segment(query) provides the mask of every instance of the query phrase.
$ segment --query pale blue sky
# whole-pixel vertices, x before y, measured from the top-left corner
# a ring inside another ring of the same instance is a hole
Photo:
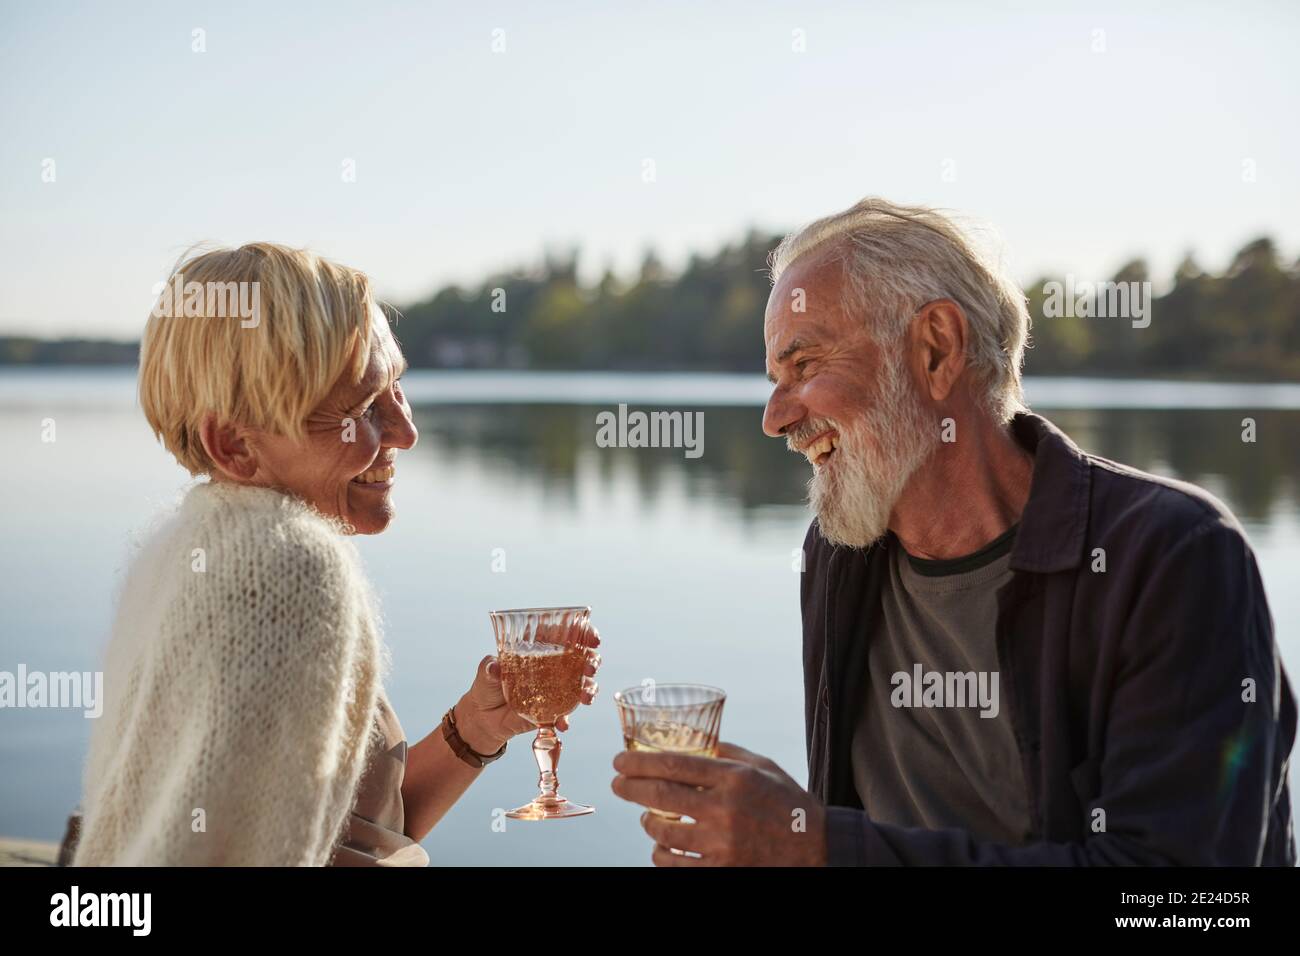
[[[1049,269],[1100,279],[1132,255],[1145,254],[1162,278],[1189,247],[1211,268],[1256,234],[1271,233],[1289,259],[1300,253],[1298,4],[898,4],[720,3],[701,4],[323,3],[299,6],[236,2],[132,4],[2,2],[0,27],[0,332],[135,337],[149,309],[152,286],[191,242],[273,240],[304,245],[372,273],[382,294],[404,304],[449,281],[472,282],[499,268],[536,262],[545,247],[580,243],[589,274],[607,263],[629,272],[649,245],[676,266],[692,251],[711,252],[750,226],[783,230],[872,194],[954,208],[996,227],[1014,275],[1024,282]],[[191,52],[195,28],[206,30],[206,53]],[[356,162],[356,183],[342,182],[342,162]],[[55,183],[41,181],[45,159],[55,160]],[[656,182],[641,181],[645,159],[655,161]],[[794,30],[804,30],[806,53],[791,50]],[[506,50],[492,52],[494,29],[504,30]],[[1253,161],[1257,179],[1243,182],[1243,161]]]

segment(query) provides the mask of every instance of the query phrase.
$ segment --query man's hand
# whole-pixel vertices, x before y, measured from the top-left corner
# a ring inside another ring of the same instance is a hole
[[[648,811],[642,817],[642,825],[655,842],[652,858],[657,866],[782,866],[822,865],[826,864],[824,808],[773,762],[735,745],[720,743],[719,759],[670,753],[620,752],[614,760],[615,778],[611,787],[617,795],[634,803],[692,817],[695,823],[669,821]],[[699,855],[695,857],[671,853],[671,848]]]

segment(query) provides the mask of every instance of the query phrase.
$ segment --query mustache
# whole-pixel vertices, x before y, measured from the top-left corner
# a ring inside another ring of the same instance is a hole
[[[798,452],[814,438],[828,431],[835,431],[843,435],[843,430],[839,424],[830,419],[817,419],[801,426],[786,436],[788,450]]]

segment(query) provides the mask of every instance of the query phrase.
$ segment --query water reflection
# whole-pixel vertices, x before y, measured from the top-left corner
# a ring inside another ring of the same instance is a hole
[[[497,404],[416,407],[414,416],[422,437],[415,451],[470,460],[505,477],[513,476],[540,486],[549,501],[577,507],[577,479],[581,464],[592,463],[607,489],[627,475],[634,481],[637,500],[644,509],[654,506],[663,487],[684,487],[689,494],[738,506],[744,517],[767,505],[800,506],[808,473],[807,465],[786,450],[784,442],[767,438],[761,431],[761,407],[711,407],[704,410],[703,455],[689,460],[681,448],[598,448],[595,443],[597,415],[605,406],[549,404]]]
[[[485,609],[574,599],[597,604],[609,650],[603,670],[605,687],[630,686],[653,674],[720,684],[732,692],[723,732],[772,758],[798,778],[805,760],[797,579],[791,559],[806,526],[806,464],[760,432],[764,382],[731,389],[727,382],[619,376],[548,378],[545,401],[518,392],[543,390],[535,379],[490,375],[452,381],[411,373],[421,440],[401,478],[398,521],[383,536],[358,542],[379,591],[396,666],[387,689],[412,734],[464,691],[464,680],[490,645]],[[0,445],[19,450],[26,466],[0,478],[9,507],[0,518],[0,600],[6,609],[0,653],[40,670],[93,670],[112,618],[114,586],[133,537],[189,480],[151,436],[135,403],[134,376],[126,370],[0,372]],[[1086,381],[1054,395],[1039,383],[1029,391],[1059,409],[1045,413],[1087,449],[1140,468],[1190,480],[1221,496],[1246,523],[1260,560],[1281,651],[1293,679],[1300,671],[1300,594],[1293,585],[1300,556],[1296,477],[1300,472],[1300,399],[1286,411],[1192,407],[1204,385],[1176,395],[1186,409],[1075,409],[1120,398],[1131,384]],[[648,852],[634,806],[605,798],[612,750],[622,745],[616,715],[607,700],[577,722],[566,764],[573,791],[601,806],[582,830],[513,828],[507,837],[485,827],[493,809],[514,800],[533,763],[526,747],[511,752],[502,773],[485,774],[424,843],[436,863],[548,865],[641,862]],[[13,712],[0,736],[0,834],[56,839],[78,796],[89,723],[77,713],[47,709]],[[623,400],[638,409],[703,410],[703,456],[688,460],[681,449],[598,449],[596,415]],[[58,442],[40,441],[44,418],[58,418]],[[1241,418],[1256,419],[1257,442],[1241,443]],[[509,573],[497,573],[491,555],[509,554]]]
[[[809,470],[802,459],[788,452],[783,443],[762,434],[760,407],[705,407],[703,455],[688,460],[679,448],[598,448],[595,443],[597,413],[609,406],[561,404],[465,405],[423,405],[414,409],[422,437],[415,453],[468,459],[501,476],[538,485],[550,502],[576,508],[579,465],[591,462],[607,488],[621,475],[632,475],[642,509],[653,507],[663,486],[684,486],[691,493],[734,506],[742,520],[751,520],[757,510],[775,506],[801,506]],[[1266,523],[1277,514],[1297,512],[1296,475],[1300,474],[1300,412],[1281,410],[1254,411],[1256,441],[1244,443],[1241,410],[1174,410],[1093,409],[1053,411],[1048,416],[1086,450],[1128,465],[1201,485],[1223,498],[1242,521]]]

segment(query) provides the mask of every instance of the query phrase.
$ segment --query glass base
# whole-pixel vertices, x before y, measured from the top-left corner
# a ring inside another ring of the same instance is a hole
[[[513,819],[530,820],[559,819],[594,813],[594,807],[577,804],[559,796],[548,799],[538,798],[530,803],[507,812],[506,816]]]

